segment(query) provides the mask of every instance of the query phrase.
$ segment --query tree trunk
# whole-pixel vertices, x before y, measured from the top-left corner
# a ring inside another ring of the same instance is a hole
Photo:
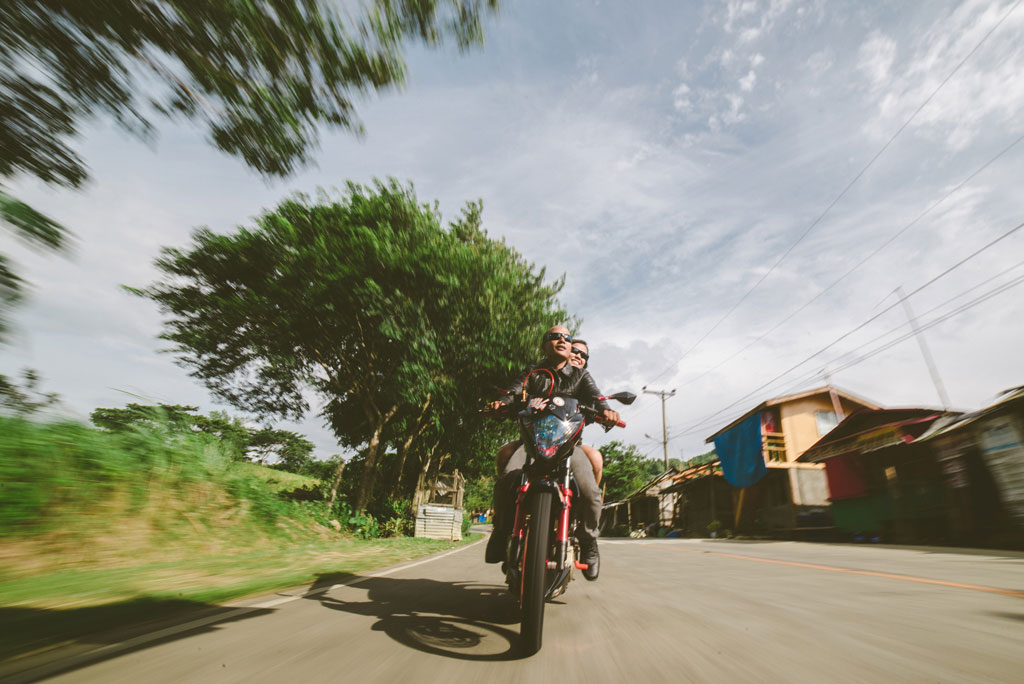
[[[343,472],[346,464],[344,461],[340,461],[336,470],[335,476],[334,476],[330,491],[329,504],[329,508],[333,507],[335,501],[337,496],[337,492],[341,481]]]
[[[384,414],[377,413],[373,432],[368,443],[367,453],[355,503],[353,509],[359,512],[364,512],[372,496],[377,474],[377,467],[381,445],[381,437],[386,426],[399,407],[395,406]]]
[[[418,418],[414,424],[403,442],[399,445],[397,453],[397,461],[396,474],[389,490],[389,497],[393,499],[399,494],[404,472],[405,463],[409,452],[415,439],[421,435],[426,428],[426,423],[425,419],[431,400],[431,395],[428,393]]]
[[[420,472],[419,470],[415,489],[413,493],[413,507],[415,511],[420,504],[427,502],[423,500],[426,487],[427,477],[432,460],[433,455],[439,444],[435,443],[421,459]]]
[[[443,454],[438,460],[436,470],[435,470],[431,479],[431,490],[436,490],[438,480],[444,463],[450,458],[451,454]]]

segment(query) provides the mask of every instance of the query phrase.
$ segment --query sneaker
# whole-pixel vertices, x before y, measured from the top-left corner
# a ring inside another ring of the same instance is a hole
[[[600,558],[598,550],[597,539],[589,540],[581,541],[581,555],[580,562],[587,565],[587,569],[582,571],[584,578],[590,581],[598,579],[599,571]]]

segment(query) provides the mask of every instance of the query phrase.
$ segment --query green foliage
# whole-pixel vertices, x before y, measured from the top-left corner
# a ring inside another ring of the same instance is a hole
[[[40,424],[18,418],[0,418],[0,535],[35,535],[70,522],[98,520],[158,506],[157,519],[162,523],[177,516],[190,519],[204,510],[221,511],[227,507],[244,522],[258,527],[262,534],[281,535],[280,520],[291,521],[292,525],[310,526],[315,522],[324,527],[339,512],[329,510],[325,502],[292,495],[292,490],[310,481],[291,474],[287,477],[303,481],[281,484],[271,481],[273,471],[255,465],[235,463],[217,438],[207,433],[172,430],[165,424],[116,432],[100,430],[71,422]],[[364,539],[379,535],[372,515],[347,521],[347,527]]]
[[[95,426],[114,432],[164,430],[176,432],[209,434],[218,441],[223,451],[234,459],[249,458],[263,464],[271,457],[277,457],[279,469],[298,473],[310,465],[313,444],[296,433],[285,430],[268,428],[256,429],[247,427],[240,418],[215,411],[208,415],[199,414],[194,406],[160,404],[146,405],[132,403],[123,408],[97,408],[89,416]]]
[[[34,369],[23,369],[22,374],[22,380],[20,384],[15,380],[0,374],[0,414],[5,414],[23,417],[31,416],[44,409],[59,403],[59,394],[42,392],[39,386],[41,378]]]
[[[553,322],[568,318],[555,299],[563,281],[547,284],[544,274],[502,242],[489,239],[480,227],[480,204],[468,204],[462,216],[445,230],[435,207],[420,204],[411,188],[390,180],[369,188],[350,183],[344,196],[312,202],[300,196],[259,217],[256,228],[241,228],[229,236],[199,229],[189,250],[165,249],[157,264],[166,278],[139,293],[157,302],[166,316],[163,338],[172,342],[181,361],[218,396],[240,408],[264,416],[301,417],[307,410],[310,391],[323,401],[322,416],[343,445],[361,450],[346,469],[347,487],[358,477],[351,499],[356,511],[374,506],[374,484],[382,469],[396,484],[405,471],[408,453],[415,453],[423,472],[445,459],[472,477],[485,471],[498,444],[495,426],[475,419],[482,391],[534,359],[541,332]],[[385,457],[388,443],[394,446],[395,458]]]
[[[207,130],[210,143],[264,174],[281,177],[310,162],[323,126],[363,133],[354,100],[366,93],[398,86],[405,80],[404,45],[413,41],[435,46],[451,38],[462,50],[482,42],[482,16],[496,9],[496,0],[370,0],[359,13],[322,0],[258,0],[254,2],[210,2],[206,0],[114,0],[101,5],[85,2],[43,3],[33,0],[5,0],[0,43],[0,180],[25,174],[66,187],[79,187],[88,177],[86,165],[70,146],[83,124],[105,113],[128,131],[147,139],[153,135],[149,109],[166,117],[194,122]],[[29,241],[55,249],[66,243],[66,231],[46,217],[0,191],[0,221]],[[19,298],[22,282],[0,254],[0,334],[7,317],[4,309]]]
[[[470,516],[464,513],[464,516],[461,523],[461,534],[463,539],[467,538],[470,532],[471,528],[474,523],[474,519]]]
[[[489,510],[492,504],[494,481],[494,475],[482,475],[471,480],[467,480],[463,502],[464,510],[468,512],[483,512]]]
[[[613,441],[599,448],[604,458],[602,485],[606,486],[604,499],[607,503],[621,500],[638,489],[663,471],[663,464],[646,458],[641,454],[636,446],[631,444],[627,445],[617,441]]]
[[[713,462],[718,460],[718,456],[715,450],[710,451],[687,460],[684,464],[684,468],[688,468]]]

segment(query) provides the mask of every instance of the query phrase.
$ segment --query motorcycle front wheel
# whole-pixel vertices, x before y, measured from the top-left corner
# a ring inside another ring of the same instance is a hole
[[[538,491],[531,494],[527,509],[528,520],[522,563],[521,622],[521,648],[524,655],[532,655],[541,649],[543,622],[545,603],[545,583],[547,568],[547,557],[551,527],[550,519],[553,493],[549,491]]]

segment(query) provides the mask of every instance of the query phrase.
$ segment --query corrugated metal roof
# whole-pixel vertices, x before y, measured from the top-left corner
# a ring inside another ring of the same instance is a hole
[[[818,463],[846,451],[858,450],[863,451],[875,450],[903,442],[913,441],[935,421],[943,417],[954,419],[960,414],[920,408],[875,409],[863,409],[850,415],[797,458],[798,462]]]

